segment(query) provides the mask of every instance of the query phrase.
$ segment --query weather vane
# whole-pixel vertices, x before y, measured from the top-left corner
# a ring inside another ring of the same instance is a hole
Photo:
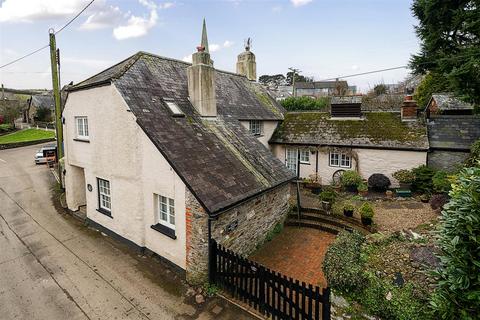
[[[252,42],[252,40],[249,36],[249,39],[248,37],[246,41],[245,39],[245,49],[246,51],[250,51],[251,46]]]

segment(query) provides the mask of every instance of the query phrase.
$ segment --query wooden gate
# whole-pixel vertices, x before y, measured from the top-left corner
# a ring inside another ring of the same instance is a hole
[[[264,315],[270,316],[274,319],[301,319],[330,320],[330,288],[325,288],[320,293],[320,288],[285,276],[278,273],[240,256],[216,243],[215,240],[211,240],[210,245],[209,278],[210,282],[216,284],[235,298],[248,304]]]

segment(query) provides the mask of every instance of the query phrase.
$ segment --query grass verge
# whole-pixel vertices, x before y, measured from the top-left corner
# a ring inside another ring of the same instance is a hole
[[[49,131],[37,129],[27,129],[19,131],[13,133],[0,136],[0,144],[5,144],[22,142],[40,140],[54,138],[56,133],[53,131]]]

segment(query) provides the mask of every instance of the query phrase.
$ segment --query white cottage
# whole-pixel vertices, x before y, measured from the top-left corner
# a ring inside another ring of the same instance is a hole
[[[425,124],[416,117],[417,108],[414,101],[407,100],[401,105],[400,112],[372,111],[362,111],[362,99],[359,95],[349,97],[333,97],[330,112],[294,112],[286,114],[283,122],[277,129],[269,142],[273,153],[293,172],[301,178],[316,178],[323,184],[329,184],[345,170],[356,170],[367,180],[373,173],[380,173],[386,175],[392,182],[393,186],[397,186],[397,181],[392,177],[393,173],[401,169],[409,169],[426,164],[427,154],[429,146]]]
[[[205,24],[201,44],[193,55],[192,64],[143,52],[138,53],[94,76],[70,88],[64,111],[65,166],[66,197],[69,210],[75,211],[86,205],[86,219],[91,225],[136,247],[157,254],[186,272],[189,282],[201,282],[206,279],[208,242],[209,237],[240,254],[249,254],[276,223],[287,213],[289,193],[288,183],[294,176],[259,140],[266,144],[274,129],[273,123],[283,120],[283,109],[256,83],[242,75],[215,70],[208,49]]]

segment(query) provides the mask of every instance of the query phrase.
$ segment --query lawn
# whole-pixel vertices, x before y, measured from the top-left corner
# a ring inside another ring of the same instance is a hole
[[[55,137],[55,131],[49,131],[38,129],[27,129],[19,131],[13,133],[0,136],[0,144],[5,144],[22,142],[39,140],[53,138]]]

